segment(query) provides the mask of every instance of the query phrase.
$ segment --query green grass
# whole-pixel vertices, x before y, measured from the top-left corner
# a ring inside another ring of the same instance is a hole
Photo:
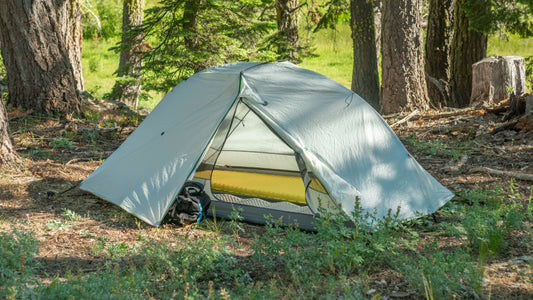
[[[84,47],[82,55],[82,63],[85,86],[85,90],[89,92],[93,97],[101,99],[108,93],[110,93],[115,83],[116,77],[114,74],[118,67],[119,61],[119,54],[108,49],[116,45],[118,39],[112,39],[106,40],[102,39],[96,40],[86,40],[84,42]]]
[[[353,64],[353,49],[350,30],[348,24],[340,24],[336,30],[329,29],[320,31],[317,35],[313,35],[311,41],[313,52],[317,56],[305,58],[300,66],[325,75],[337,81],[348,88],[351,87]]]
[[[526,38],[522,38],[517,35],[495,35],[488,38],[488,45],[487,56],[495,55],[504,56],[520,56],[524,57],[533,56],[533,37]],[[530,76],[533,76],[531,73]]]
[[[106,94],[110,94],[117,78],[115,73],[118,68],[120,54],[109,48],[116,46],[119,38],[111,38],[109,39],[85,39],[82,59],[85,88],[94,98],[101,99],[106,98]],[[164,95],[156,92],[150,92],[147,98],[140,98],[138,108],[146,108],[151,111],[157,104],[161,100]]]

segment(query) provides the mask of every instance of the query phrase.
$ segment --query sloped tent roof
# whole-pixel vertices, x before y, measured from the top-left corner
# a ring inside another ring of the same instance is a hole
[[[239,63],[217,66],[195,74],[168,93],[153,111],[131,135],[98,169],[82,182],[80,188],[116,204],[150,224],[159,225],[184,182],[192,175],[222,120],[237,100],[241,100],[249,106],[292,148],[296,151],[346,213],[350,216],[357,196],[362,208],[370,212],[377,211],[377,217],[386,216],[389,209],[394,212],[400,207],[399,218],[409,219],[421,214],[433,213],[454,195],[426,172],[406,150],[398,138],[378,113],[359,96],[335,81],[317,73],[299,67],[288,62],[262,64],[254,63]]]

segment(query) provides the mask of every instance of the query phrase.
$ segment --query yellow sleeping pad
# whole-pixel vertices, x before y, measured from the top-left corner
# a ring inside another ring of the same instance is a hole
[[[289,201],[299,203],[306,203],[305,198],[305,190],[302,178],[299,176],[288,176],[267,174],[220,170],[214,170],[211,179],[211,190],[216,191],[237,194],[256,197]],[[200,171],[195,174],[195,177],[209,179],[210,170],[205,171]]]

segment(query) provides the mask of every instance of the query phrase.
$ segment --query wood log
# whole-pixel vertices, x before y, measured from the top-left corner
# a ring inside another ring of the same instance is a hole
[[[419,110],[415,110],[401,120],[389,126],[392,128],[398,125],[402,124],[406,122],[412,118],[419,113]]]
[[[533,174],[524,173],[511,171],[504,171],[493,169],[486,167],[474,167],[469,170],[472,172],[486,172],[492,175],[499,176],[503,176],[512,177],[517,179],[529,181],[533,181]]]
[[[518,96],[526,92],[525,58],[517,56],[508,56],[504,57],[498,56],[490,56],[476,63],[472,67],[472,84],[471,105],[480,101],[492,104],[497,104],[501,101],[509,97],[512,91]]]

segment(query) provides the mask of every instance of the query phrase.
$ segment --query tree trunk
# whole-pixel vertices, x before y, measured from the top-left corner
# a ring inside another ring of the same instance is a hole
[[[516,56],[508,56],[504,57],[498,56],[491,56],[473,64],[472,71],[472,89],[471,102],[483,101],[492,104],[497,104],[501,101],[509,97],[511,93],[519,96],[526,92],[525,58]]]
[[[196,32],[197,28],[197,19],[201,4],[206,0],[187,0],[184,6],[183,19],[184,44],[189,51],[194,52],[198,47],[198,42]],[[194,72],[196,73],[208,67],[200,61],[195,61],[193,68]]]
[[[383,2],[382,29],[382,79],[380,100],[382,112],[387,114],[404,110],[429,110],[429,101],[427,95],[427,89],[424,75],[422,22],[421,9],[421,0],[392,0]]]
[[[64,39],[68,43],[69,57],[73,68],[77,91],[82,92],[84,89],[84,81],[82,69],[82,52],[83,36],[81,19],[82,19],[81,0],[70,0],[64,2],[60,10],[58,9],[59,20],[60,24],[67,24],[69,25],[61,28]]]
[[[425,70],[426,74],[440,81],[442,84],[447,85],[450,77],[450,51],[453,34],[453,12],[455,0],[430,0],[429,7],[429,13],[425,52],[426,56],[425,63]],[[427,81],[428,94],[432,107],[440,108],[446,105],[446,101],[447,95],[443,95],[443,92],[434,83]]]
[[[277,23],[279,39],[278,54],[294,63],[298,63],[298,16],[297,12],[298,4],[298,0],[276,0],[275,2]]]
[[[454,10],[454,35],[452,41],[451,55],[450,86],[450,102],[447,106],[458,107],[465,107],[469,105],[470,101],[472,86],[472,65],[486,56],[487,42],[487,35],[469,29],[469,22],[464,12],[463,8],[464,4],[467,0],[456,0],[456,4]]]
[[[141,91],[142,63],[142,58],[141,51],[143,40],[142,34],[134,34],[128,31],[134,26],[138,26],[142,24],[144,16],[144,0],[124,0],[123,5],[122,43],[123,47],[125,44],[127,48],[123,48],[120,54],[120,60],[119,67],[117,71],[118,79],[113,89],[113,94],[121,101],[133,108],[137,108],[139,97]]]
[[[351,25],[353,44],[354,56],[354,60],[352,80],[352,90],[364,99],[378,111],[380,111],[379,102],[379,80],[375,41],[374,18],[372,0],[350,0],[351,20]]]
[[[0,40],[2,54],[8,78],[9,103],[38,113],[49,114],[59,113],[63,115],[80,112],[80,100],[79,95],[76,91],[76,80],[69,54],[68,42],[61,30],[68,27],[69,23],[61,23],[60,13],[68,1],[64,0],[46,0],[36,1],[2,0],[0,4]]]
[[[9,134],[8,125],[8,119],[7,112],[0,96],[0,166],[9,166],[19,161],[19,157],[18,157],[14,148],[14,144]]]
[[[381,45],[382,22],[382,4],[383,0],[375,0],[373,1],[374,11],[374,20],[375,34],[376,56],[378,58],[380,57]]]

